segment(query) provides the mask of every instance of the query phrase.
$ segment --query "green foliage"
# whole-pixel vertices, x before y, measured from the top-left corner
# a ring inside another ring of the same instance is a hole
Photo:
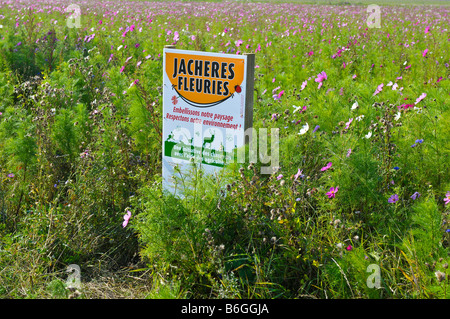
[[[71,298],[63,282],[67,264],[81,264],[84,278],[95,279],[109,273],[127,273],[137,265],[151,274],[142,284],[151,283],[150,298],[449,298],[448,255],[450,245],[449,206],[443,203],[450,189],[449,133],[448,56],[444,7],[386,6],[386,15],[382,14],[383,28],[366,28],[357,10],[365,8],[332,1],[326,7],[283,3],[220,3],[208,4],[158,3],[162,10],[147,9],[154,3],[138,1],[133,9],[152,13],[133,20],[125,3],[92,1],[92,10],[84,12],[82,28],[67,28],[67,13],[58,7],[39,8],[22,1],[0,5],[0,296],[4,298]],[[180,49],[235,53],[256,52],[253,128],[267,130],[269,137],[259,136],[258,141],[274,143],[272,129],[279,133],[279,163],[270,174],[262,173],[263,157],[258,157],[255,163],[232,163],[217,177],[207,176],[195,165],[187,176],[176,174],[177,190],[175,196],[161,189],[161,169],[163,45],[174,43]],[[380,286],[370,286],[371,267],[379,268]],[[413,20],[422,11],[430,13],[427,24]],[[328,75],[319,88],[315,79],[322,70]],[[128,226],[121,225],[126,212],[132,213]],[[339,189],[333,198],[329,192],[333,186]],[[175,31],[179,32],[179,41],[172,38]],[[423,93],[427,96],[421,101],[415,100]],[[106,13],[113,5],[114,16]],[[195,15],[189,12],[201,4]],[[373,92],[383,83],[381,92]]]
[[[56,150],[56,154],[60,156],[68,156],[71,163],[78,154],[79,147],[76,133],[74,123],[73,114],[70,110],[66,109],[60,109],[55,116],[53,126],[53,138],[55,145],[59,148],[59,152]],[[82,112],[80,115],[82,116]]]

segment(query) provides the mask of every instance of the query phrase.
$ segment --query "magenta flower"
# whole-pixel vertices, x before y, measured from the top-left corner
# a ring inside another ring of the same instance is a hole
[[[336,193],[338,192],[338,188],[340,187],[333,188],[335,187],[331,187],[329,192],[326,193],[326,195],[330,198],[334,198]]]
[[[312,51],[311,51],[307,53],[309,54],[307,55],[311,56],[315,53]]]
[[[327,165],[321,168],[321,171],[325,171],[329,169],[332,165],[332,162],[329,162]]]
[[[430,28],[430,26],[427,26],[425,29],[425,34],[427,34],[429,32]]]
[[[424,58],[428,52],[428,49],[425,49],[422,54],[423,56]]]
[[[318,89],[320,89],[323,83],[323,81],[327,79],[327,76],[325,72],[323,70],[322,72],[318,74],[315,80],[315,82],[319,82]]]
[[[398,201],[399,199],[398,195],[396,194],[392,195],[388,200],[389,203],[394,203]]]
[[[274,101],[275,100],[280,100],[283,94],[284,94],[284,90],[281,91],[277,94],[273,94]]]
[[[348,251],[350,251],[354,248],[350,245],[346,247],[347,252]]]

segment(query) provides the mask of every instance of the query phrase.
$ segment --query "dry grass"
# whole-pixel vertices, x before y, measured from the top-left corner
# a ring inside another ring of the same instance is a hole
[[[142,278],[126,275],[121,277],[116,274],[112,275],[104,276],[93,280],[82,285],[82,296],[86,299],[140,299],[147,298],[151,290],[151,283],[147,280]]]

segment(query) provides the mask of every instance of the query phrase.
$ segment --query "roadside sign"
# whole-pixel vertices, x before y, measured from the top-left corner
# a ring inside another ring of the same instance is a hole
[[[228,163],[235,161],[237,149],[246,144],[244,131],[252,126],[253,108],[254,54],[239,55],[180,50],[167,45],[164,49],[163,64],[163,152],[162,156],[163,184],[164,188],[176,194],[177,188],[174,175],[188,174],[192,162],[196,163],[207,173],[214,173],[221,169]]]

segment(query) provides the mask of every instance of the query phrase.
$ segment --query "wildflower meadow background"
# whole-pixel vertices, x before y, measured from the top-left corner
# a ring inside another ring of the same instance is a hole
[[[367,2],[341,1],[260,1],[176,2],[129,1],[3,0],[0,6],[0,298],[450,298],[449,274],[450,208],[450,66],[450,7],[446,1],[422,2],[379,1],[380,16],[371,17]],[[272,175],[260,174],[261,163],[232,164],[218,177],[205,176],[196,166],[183,180],[184,195],[182,199],[161,192],[162,50],[166,44],[182,49],[255,55],[254,128],[279,128],[280,164]],[[77,287],[71,289],[69,265],[79,266]],[[79,8],[79,21],[70,16]]]

